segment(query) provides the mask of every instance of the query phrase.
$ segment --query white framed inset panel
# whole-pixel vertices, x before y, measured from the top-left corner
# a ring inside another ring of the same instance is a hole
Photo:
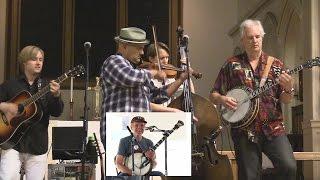
[[[168,176],[191,176],[191,114],[182,112],[180,113],[167,113],[161,112],[143,113],[139,112],[129,113],[125,112],[121,113],[114,112],[112,113],[106,113],[106,176],[116,176],[116,169],[114,159],[117,153],[120,140],[122,138],[131,135],[127,129],[127,125],[129,128],[131,119],[135,116],[143,116],[147,122],[146,126],[155,126],[160,129],[171,130],[179,120],[183,121],[184,125],[172,133],[167,139],[167,158]],[[156,150],[156,157],[157,165],[153,171],[159,171],[165,174],[165,146],[163,142]],[[145,129],[143,136],[151,140],[155,144],[162,139],[163,135],[161,132],[150,132]]]

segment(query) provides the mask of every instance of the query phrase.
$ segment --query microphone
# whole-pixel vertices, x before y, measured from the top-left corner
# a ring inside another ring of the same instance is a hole
[[[187,35],[183,35],[183,40],[187,42],[189,41],[189,36]]]
[[[187,35],[183,35],[181,42],[182,45],[187,47],[188,46],[189,36]]]
[[[182,35],[184,31],[182,27],[179,25],[177,28],[176,32],[178,35]]]
[[[85,42],[84,45],[85,50],[86,49],[90,49],[91,47],[91,42]]]
[[[153,129],[157,127],[155,126],[148,126],[150,127],[145,127],[145,130],[149,130],[151,132],[155,130]]]
[[[88,60],[89,54],[89,50],[91,47],[91,42],[85,42],[84,45],[85,51],[87,56],[87,60]]]
[[[183,35],[181,42],[182,47],[181,45],[179,51],[180,53],[181,61],[186,63],[187,56],[186,54],[188,51],[188,46],[187,48],[188,44],[189,36],[187,35]]]
[[[186,50],[185,52],[186,48],[187,47],[181,46],[183,47],[179,47],[181,48],[179,49],[181,61],[186,63],[186,57],[187,59],[186,54]]]

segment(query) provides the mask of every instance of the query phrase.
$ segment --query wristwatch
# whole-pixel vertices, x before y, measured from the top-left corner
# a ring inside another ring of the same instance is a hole
[[[287,94],[293,95],[295,90],[296,89],[292,88],[289,90],[285,90],[284,88],[283,92]]]

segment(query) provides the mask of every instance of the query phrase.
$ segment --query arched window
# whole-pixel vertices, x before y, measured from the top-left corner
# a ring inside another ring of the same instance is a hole
[[[31,44],[39,46],[45,51],[45,64],[43,72],[44,76],[54,79],[55,78],[75,65],[80,64],[85,64],[85,52],[83,46],[84,42],[90,41],[92,44],[90,51],[90,85],[95,85],[95,76],[99,76],[100,69],[103,62],[108,56],[116,52],[116,45],[113,39],[118,33],[120,28],[128,26],[137,26],[147,31],[148,39],[152,39],[151,25],[156,25],[157,29],[158,40],[170,44],[172,55],[176,55],[176,38],[175,31],[178,25],[182,25],[182,0],[125,0],[107,1],[94,0],[90,1],[84,0],[56,0],[52,1],[32,0],[12,0],[8,2],[7,35],[6,50],[7,48],[6,59],[7,68],[5,76],[6,79],[17,76],[18,72],[17,56],[19,51],[25,46]],[[82,88],[84,83],[78,80],[75,84],[75,87]]]

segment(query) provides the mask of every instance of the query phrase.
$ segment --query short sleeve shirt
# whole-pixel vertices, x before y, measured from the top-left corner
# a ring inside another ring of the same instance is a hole
[[[249,62],[247,54],[245,53],[229,58],[223,66],[220,71],[212,89],[211,92],[217,92],[223,95],[227,95],[227,92],[237,87],[244,86],[248,87],[254,90],[258,88],[260,84],[261,78],[269,56],[265,52],[260,56],[259,63],[256,69],[257,70],[253,70]],[[267,123],[273,127],[282,127],[278,130],[272,132],[272,136],[276,136],[284,134],[284,128],[282,125],[283,118],[282,113],[281,104],[279,99],[282,92],[280,85],[277,85],[263,93],[258,96],[259,100],[259,109],[258,114],[255,119],[251,127],[252,127],[254,131],[259,133],[262,132],[262,124]],[[278,77],[284,69],[283,63],[278,59],[274,58],[273,64],[272,64],[267,78],[267,82],[275,82]]]
[[[117,154],[122,156],[127,157],[131,155],[131,144],[132,136],[128,136],[121,139],[119,145],[118,152]],[[151,140],[144,137],[142,137],[142,138],[137,144],[135,141],[134,148],[135,152],[144,152],[148,150],[149,148],[153,147],[153,142]]]

